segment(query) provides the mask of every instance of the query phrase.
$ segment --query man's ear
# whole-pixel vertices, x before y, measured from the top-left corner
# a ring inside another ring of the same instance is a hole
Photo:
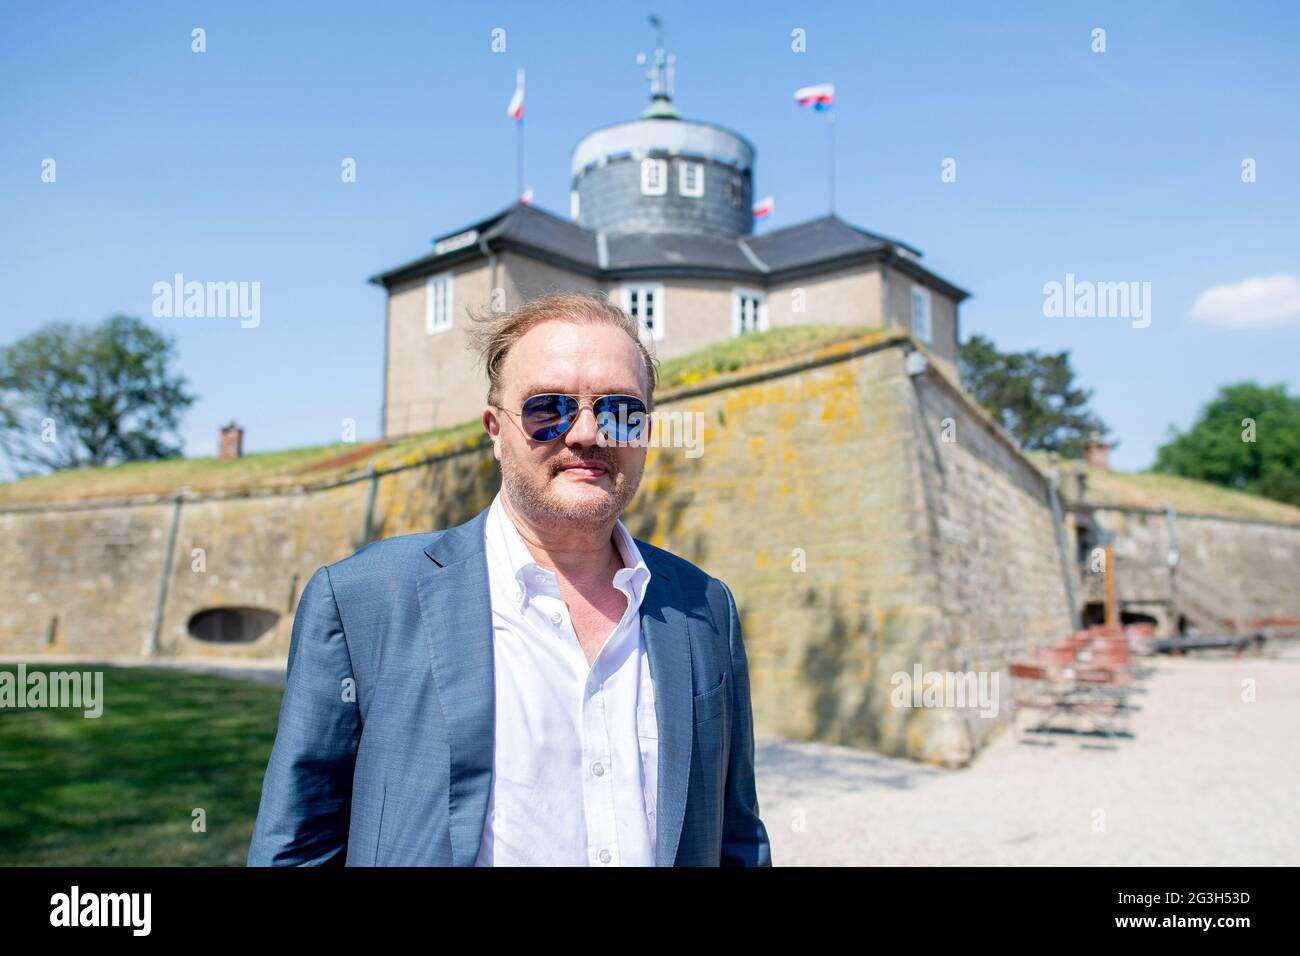
[[[495,458],[499,461],[501,457],[500,445],[502,433],[500,420],[493,406],[487,406],[484,411],[482,418],[485,429],[492,442]]]

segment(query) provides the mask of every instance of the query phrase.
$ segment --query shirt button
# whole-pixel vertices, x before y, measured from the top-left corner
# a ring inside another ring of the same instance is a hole
[[[546,581],[546,576],[543,572],[538,572],[535,576],[535,582],[542,583]]]
[[[550,620],[553,625],[559,626],[562,622],[563,619],[561,614],[559,612],[555,612],[550,616]]]
[[[603,849],[600,851],[599,858],[602,863],[609,863],[611,859],[611,854],[607,849]]]
[[[594,775],[598,777],[603,776],[604,770],[603,765],[599,762],[595,762],[593,766],[593,771]]]

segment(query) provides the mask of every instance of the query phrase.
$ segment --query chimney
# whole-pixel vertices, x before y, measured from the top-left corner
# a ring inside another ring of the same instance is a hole
[[[242,445],[243,429],[232,420],[231,422],[220,429],[218,460],[222,461],[231,460],[242,456]]]
[[[1111,447],[1111,443],[1100,441],[1100,434],[1094,433],[1090,439],[1085,443],[1083,450],[1083,456],[1085,463],[1090,467],[1102,471],[1109,471],[1109,462],[1108,457]]]

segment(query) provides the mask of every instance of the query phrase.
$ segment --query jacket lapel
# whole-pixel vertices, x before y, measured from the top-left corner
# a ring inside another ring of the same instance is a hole
[[[450,837],[453,866],[473,866],[481,843],[490,794],[493,766],[495,715],[491,606],[484,537],[487,507],[474,518],[439,535],[424,551],[433,561],[420,580],[418,592],[430,660],[446,726],[450,756]]]
[[[657,552],[643,542],[637,542],[651,571],[650,583],[643,598],[640,616],[642,634],[653,681],[659,739],[657,803],[656,866],[672,866],[675,861],[683,823],[692,755],[693,731],[692,668],[687,615],[683,612],[680,586],[672,566],[657,559]]]

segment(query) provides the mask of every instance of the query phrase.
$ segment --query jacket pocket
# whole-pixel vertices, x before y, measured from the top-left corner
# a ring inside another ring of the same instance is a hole
[[[694,720],[697,724],[720,716],[723,712],[725,697],[729,682],[727,673],[723,672],[720,680],[713,688],[695,696],[693,702]]]

